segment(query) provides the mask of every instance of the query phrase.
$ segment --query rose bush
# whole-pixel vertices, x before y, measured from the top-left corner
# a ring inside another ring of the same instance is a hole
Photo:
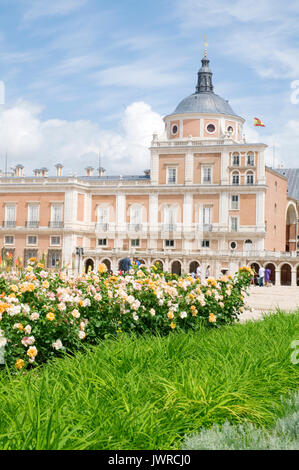
[[[218,279],[210,278],[202,283],[190,276],[179,277],[168,273],[161,272],[157,266],[132,268],[129,273],[121,275],[109,275],[104,265],[100,265],[98,273],[91,272],[74,277],[68,277],[62,272],[45,271],[43,264],[31,259],[26,269],[17,273],[1,273],[0,278],[0,346],[5,347],[5,361],[9,366],[13,365],[18,369],[40,364],[65,352],[75,352],[86,342],[93,344],[109,335],[117,335],[123,332],[134,332],[141,334],[146,332],[164,334],[177,330],[197,329],[202,323],[213,328],[232,323],[244,309],[244,297],[253,274],[250,268],[242,267],[234,277],[224,276]]]

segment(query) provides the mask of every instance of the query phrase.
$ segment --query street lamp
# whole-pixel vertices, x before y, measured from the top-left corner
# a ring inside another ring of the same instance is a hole
[[[76,254],[78,257],[78,274],[80,273],[81,257],[85,256],[84,255],[84,249],[81,247],[76,247]]]

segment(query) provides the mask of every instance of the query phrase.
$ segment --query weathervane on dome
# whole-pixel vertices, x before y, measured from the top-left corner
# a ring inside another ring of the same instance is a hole
[[[208,35],[204,34],[204,57],[207,57],[207,49],[208,45],[207,40],[207,36]]]

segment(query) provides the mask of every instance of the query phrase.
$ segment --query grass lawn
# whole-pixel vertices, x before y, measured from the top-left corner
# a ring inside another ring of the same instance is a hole
[[[166,337],[151,337],[133,338],[125,335],[116,340],[105,340],[97,346],[75,356],[56,360],[40,368],[24,374],[10,375],[4,370],[0,375],[1,414],[0,425],[0,449],[168,449],[181,447],[185,436],[197,432],[202,427],[211,427],[213,423],[222,424],[227,420],[231,423],[242,423],[245,419],[258,426],[272,427],[283,414],[283,405],[281,398],[299,389],[299,365],[292,364],[290,343],[299,337],[299,314],[285,314],[279,313],[259,321],[196,332],[182,333],[176,332]]]

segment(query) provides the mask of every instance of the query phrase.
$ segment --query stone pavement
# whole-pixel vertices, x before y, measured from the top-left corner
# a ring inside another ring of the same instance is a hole
[[[290,311],[299,310],[299,287],[278,286],[266,287],[251,286],[249,290],[249,296],[245,298],[246,305],[248,309],[244,313],[240,315],[240,321],[243,322],[252,319],[261,319],[263,313],[269,313],[279,307],[281,310]],[[248,310],[252,308],[252,311]]]

